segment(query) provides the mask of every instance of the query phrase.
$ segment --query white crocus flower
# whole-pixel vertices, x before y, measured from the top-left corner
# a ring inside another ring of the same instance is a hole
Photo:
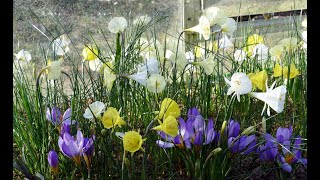
[[[105,109],[105,104],[103,102],[97,101],[89,105],[90,106],[86,109],[84,114],[83,117],[87,119],[93,119],[95,117],[99,119],[101,117],[101,113],[103,113]]]
[[[270,116],[270,107],[278,113],[280,113],[283,111],[284,107],[284,103],[287,90],[285,85],[282,85],[274,89],[273,89],[276,83],[276,81],[272,84],[270,88],[268,88],[267,81],[266,82],[266,92],[251,92],[250,95],[264,102],[265,102],[264,108],[263,109],[261,114],[262,116],[266,108],[266,105],[268,105],[267,112],[268,116]]]
[[[53,61],[53,62],[49,60],[48,63],[48,65],[44,68],[48,71],[46,71],[48,76],[48,80],[58,79],[61,75],[62,68],[61,65],[63,62],[63,60]]]
[[[242,61],[246,60],[246,52],[240,49],[239,49],[235,51],[234,56],[235,61],[241,62]]]
[[[183,31],[195,32],[199,33],[199,37],[201,41],[201,39],[202,35],[206,41],[207,40],[210,38],[210,23],[207,17],[205,16],[201,16],[199,20],[199,24],[191,28],[187,29],[186,29]]]
[[[228,17],[225,14],[222,10],[216,7],[208,7],[210,8],[206,8],[205,12],[204,10],[204,15],[208,18],[210,22],[210,26],[214,26],[212,25],[217,24],[221,25],[224,24],[227,20]]]
[[[16,54],[13,55],[15,55],[17,60],[20,60],[29,61],[27,62],[31,61],[32,57],[31,59],[31,54],[27,51],[26,51],[23,49]]]
[[[232,18],[227,18],[227,21],[223,24],[221,26],[221,31],[226,34],[228,35],[232,35],[233,33],[236,29],[237,25],[236,21]]]
[[[147,89],[150,91],[154,93],[158,93],[162,92],[165,88],[166,84],[165,78],[159,74],[154,74],[150,76],[147,81],[146,86],[147,84]]]
[[[231,81],[230,81],[226,78],[224,78],[226,82],[226,83],[230,85],[230,87],[228,90],[227,95],[232,95],[230,94],[234,93],[232,97],[236,95],[237,95],[237,99],[240,103],[240,95],[246,94],[250,92],[251,92],[252,88],[252,83],[248,76],[244,73],[238,72],[236,73],[234,73],[231,78]]]
[[[155,74],[159,74],[160,72],[158,65],[158,61],[154,58],[150,58],[149,61],[148,59],[145,65],[143,64],[138,65],[138,72],[140,72],[147,71],[150,75]]]
[[[92,61],[87,62],[89,63],[89,68],[93,71],[99,71],[102,66],[103,63],[101,62],[99,58],[97,58]]]
[[[123,32],[127,26],[128,25],[127,20],[123,17],[113,17],[115,18],[111,19],[108,25],[108,28],[111,33],[116,33]]]
[[[70,41],[66,35],[63,35],[54,40],[52,45],[54,53],[57,55],[62,56],[71,50],[69,49],[68,45],[70,44]]]
[[[126,77],[135,81],[139,83],[144,86],[146,86],[146,83],[148,75],[147,71],[141,71],[143,72],[138,72],[135,74],[130,75],[126,76]]]
[[[268,47],[266,45],[262,44],[260,44],[256,45],[253,49],[253,53],[252,57],[253,57],[257,56],[257,60],[260,61],[265,62],[268,58]]]

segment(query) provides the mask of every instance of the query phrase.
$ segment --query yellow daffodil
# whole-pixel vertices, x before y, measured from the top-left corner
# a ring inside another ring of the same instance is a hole
[[[111,107],[109,107],[104,113],[102,118],[101,121],[102,119],[102,124],[103,124],[105,128],[109,129],[114,127],[117,126],[121,127],[121,125],[126,125],[126,122],[120,117],[119,113],[115,108]]]
[[[97,49],[91,45],[86,45],[88,46],[85,46],[82,52],[83,58],[84,56],[84,60],[92,61],[96,59],[98,54],[98,49]]]
[[[178,135],[178,123],[175,117],[173,116],[168,116],[168,117],[164,119],[163,123],[161,123],[160,119],[159,122],[160,125],[159,125],[153,128],[153,130],[162,131],[167,134],[173,137],[174,137]]]
[[[293,63],[290,65],[290,69],[289,78],[291,79],[297,76],[298,75],[300,75],[300,73]],[[288,78],[288,68],[287,66],[283,68],[283,74],[285,78]]]
[[[158,117],[158,119],[163,119],[164,117],[164,119],[168,117],[168,116],[172,116],[176,118],[180,116],[180,110],[178,104],[173,100],[169,98],[166,98],[162,101],[160,111]]]
[[[247,46],[244,49],[248,54],[249,57],[254,53],[252,52],[254,48],[257,44],[263,44],[264,42],[264,41],[263,37],[256,34],[252,34],[254,35],[249,36],[246,43]]]
[[[276,67],[272,70],[274,70],[274,75],[272,76],[277,77],[282,75],[285,77],[283,78],[288,78],[288,66],[285,66],[283,69],[278,63],[274,66]],[[290,69],[289,78],[291,79],[297,76],[298,75],[300,75],[300,73],[293,63],[290,65]]]
[[[123,137],[123,146],[125,150],[131,152],[132,154],[140,149],[142,149],[143,151],[142,144],[146,139],[142,139],[142,136],[138,133],[140,132],[133,131],[129,131],[125,133]]]
[[[262,71],[261,71],[253,75],[248,75],[250,79],[251,80],[253,85],[253,88],[254,90],[256,86],[259,90],[266,91],[266,88],[265,83],[268,78],[267,72],[264,70]]]
[[[199,33],[199,37],[201,41],[201,37],[204,36],[204,39],[207,40],[210,38],[210,23],[207,17],[205,16],[201,16],[199,20],[199,24],[195,26],[188,29],[186,29],[183,31],[195,32]]]
[[[282,68],[279,63],[276,63],[274,69],[273,68],[274,74],[273,76],[275,77],[278,77],[282,75]]]

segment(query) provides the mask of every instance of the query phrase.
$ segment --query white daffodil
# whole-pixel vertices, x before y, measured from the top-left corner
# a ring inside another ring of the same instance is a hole
[[[194,61],[195,57],[194,58],[194,53],[191,51],[189,51],[185,53],[185,57],[187,61],[192,62]]]
[[[226,49],[234,46],[233,45],[233,44],[229,38],[225,35],[221,38],[220,38],[218,42],[219,42],[219,46],[217,48],[219,47],[219,49]]]
[[[263,109],[261,114],[262,116],[266,108],[266,105],[268,105],[267,112],[268,116],[270,116],[270,107],[278,113],[280,113],[282,112],[284,108],[284,104],[286,93],[286,86],[284,85],[282,85],[274,89],[273,89],[276,83],[276,81],[272,84],[270,88],[268,88],[267,81],[266,82],[266,92],[251,92],[250,95],[264,102],[265,102],[264,108]]]
[[[240,103],[240,95],[246,94],[250,92],[251,92],[252,88],[252,83],[248,76],[244,73],[238,72],[236,73],[234,73],[231,78],[231,81],[229,81],[226,77],[224,78],[226,82],[226,83],[230,85],[230,87],[228,90],[227,95],[232,95],[230,94],[234,93],[232,97],[236,95],[237,95],[237,99]]]
[[[154,74],[150,76],[147,81],[146,85],[148,90],[154,93],[158,93],[162,92],[165,88],[166,84],[165,78],[159,74]]]
[[[288,37],[290,38],[286,38],[280,41],[280,42],[286,50],[290,50],[297,47],[298,46],[298,42],[297,38],[293,37]]]
[[[99,58],[97,58],[92,61],[87,62],[89,63],[89,68],[93,71],[99,71],[102,66],[103,63],[101,62]]]
[[[277,44],[279,45],[276,45],[270,49],[269,54],[270,52],[271,58],[272,60],[276,61],[281,59],[281,56],[284,50],[283,45],[281,44]]]
[[[87,119],[93,119],[94,117],[99,119],[100,117],[101,119],[101,113],[103,113],[105,109],[105,104],[103,102],[97,101],[89,105],[88,109],[87,107],[83,116],[83,117]]]
[[[214,58],[215,57],[211,55],[211,56],[203,61],[197,62],[192,62],[192,64],[201,66],[204,70],[204,71],[207,75],[211,75],[213,72],[215,65]]]
[[[302,37],[304,42],[303,43],[303,48],[306,49],[307,49],[307,31],[303,31],[302,33]]]
[[[306,18],[302,21],[301,25],[303,28],[307,29],[307,18]]]
[[[48,80],[58,79],[61,75],[61,71],[62,69],[61,65],[63,62],[63,60],[54,61],[48,60],[48,64],[45,68],[48,76]]]
[[[27,62],[31,61],[32,57],[31,59],[31,54],[27,51],[26,51],[23,49],[16,54],[13,55],[15,55],[17,60],[20,60],[29,61]]]
[[[234,60],[240,62],[246,60],[246,52],[243,50],[239,49],[235,51],[234,56]]]
[[[123,17],[114,17],[113,20],[112,18],[108,24],[108,28],[111,33],[116,33],[123,32],[127,26],[128,25],[127,20]]]
[[[70,41],[66,35],[61,35],[61,36],[54,40],[52,45],[54,53],[57,55],[62,56],[71,50],[69,48],[68,46],[70,43]]]
[[[136,18],[133,22],[134,25],[144,25],[148,24],[151,20],[151,18],[147,15],[143,16],[140,16]]]
[[[228,17],[225,14],[222,10],[216,7],[208,7],[210,8],[206,8],[205,12],[204,10],[204,15],[208,18],[210,22],[210,26],[213,26],[215,24],[221,25],[225,23],[226,22]]]
[[[104,74],[103,78],[104,80],[103,84],[107,89],[107,91],[111,91],[111,90],[113,86],[113,84],[116,78],[116,77],[115,73],[114,75],[111,69],[109,68],[113,68],[113,66],[111,62],[110,61],[106,63],[108,64],[106,66],[105,64],[104,70]]]
[[[232,35],[233,33],[236,29],[237,25],[236,21],[232,18],[227,18],[226,22],[225,23],[221,25],[221,31],[226,34],[228,35]]]
[[[205,16],[201,16],[199,20],[199,24],[191,28],[187,29],[186,29],[183,31],[195,32],[199,33],[199,37],[201,41],[201,39],[202,35],[206,41],[207,40],[210,38],[210,23],[207,17]]]
[[[268,58],[268,47],[266,45],[262,44],[257,44],[253,49],[253,53],[252,57],[253,57],[257,56],[257,60],[260,61],[265,62]]]
[[[147,71],[141,71],[143,72],[138,72],[135,74],[130,75],[126,76],[126,77],[135,81],[139,83],[144,86],[146,86],[146,82],[148,77],[148,75]]]
[[[160,72],[158,65],[158,61],[154,58],[149,58],[151,59],[147,60],[146,64],[142,64],[138,65],[138,72],[140,72],[147,71],[150,75],[155,74],[159,74]]]

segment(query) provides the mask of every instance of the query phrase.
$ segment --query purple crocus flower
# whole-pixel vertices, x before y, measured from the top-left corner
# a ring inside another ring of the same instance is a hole
[[[70,130],[70,124],[64,123],[62,123],[60,130],[60,136],[64,136],[62,135],[67,132],[68,133],[70,134],[71,133]]]
[[[240,124],[237,122],[233,120],[229,120],[227,127],[225,130],[225,134],[227,135],[228,139],[232,137],[237,137],[239,135],[240,131]]]
[[[288,142],[289,141],[290,143],[290,138],[292,135],[292,126],[289,127],[291,128],[284,128],[280,127],[277,129],[276,136],[277,141],[280,143]]]
[[[266,141],[265,145],[260,145],[257,149],[257,153],[259,153],[259,159],[266,161],[270,161],[275,159],[275,158],[278,154],[278,148],[276,143],[272,140],[273,138],[270,134],[266,133],[265,138],[266,136]]]
[[[279,153],[278,159],[281,165],[280,165],[283,170],[287,172],[291,172],[292,170],[291,164],[298,163],[300,163],[304,165],[305,166],[307,166],[307,159],[303,158],[302,159],[301,152],[300,148],[301,150],[300,144],[301,146],[301,139],[299,135],[295,140],[293,146],[290,146],[290,142],[282,145],[282,153]]]
[[[50,166],[52,171],[53,171],[54,174],[57,174],[58,172],[58,158],[57,154],[54,150],[50,150],[52,151],[49,151],[48,156],[48,162]]]
[[[50,108],[47,108],[46,115],[47,120],[51,122],[52,124],[56,126],[62,124],[60,123],[65,123],[71,125],[76,123],[76,121],[72,121],[71,119],[72,113],[71,108],[69,108],[65,111],[63,115],[58,107],[53,107],[50,112]]]
[[[198,147],[211,143],[215,140],[217,135],[218,135],[216,131],[214,131],[214,123],[212,119],[209,119],[207,124],[204,119],[200,114],[197,108],[193,107],[188,110],[188,118],[187,122],[179,116],[179,133],[176,137],[172,137],[162,132],[158,132],[158,134],[167,141],[164,141],[160,140],[156,141],[157,145],[163,148],[170,148],[176,146],[180,147],[181,148],[186,147],[190,149],[192,144],[196,145]]]
[[[84,140],[82,132],[79,129],[77,132],[76,138],[72,137],[68,132],[66,132],[61,136],[59,137],[58,144],[61,152],[66,156],[74,160],[76,164],[76,165],[80,166],[81,165],[80,156],[82,155],[82,151],[83,145]]]
[[[251,136],[243,135],[241,136],[236,138],[234,137],[230,137],[228,140],[228,146],[230,150],[232,153],[236,153],[241,152],[241,154],[246,155],[255,150],[256,144],[255,135],[249,135]]]
[[[177,147],[182,148],[184,147],[184,144],[187,148],[191,148],[191,144],[185,143],[184,142],[185,140],[189,138],[189,132],[187,131],[185,122],[180,116],[179,119],[179,123],[180,121],[179,128],[178,126],[179,131],[178,135],[175,137],[171,137],[173,136],[168,135],[161,131],[162,132],[158,132],[161,138],[165,139],[167,141],[157,140],[156,143],[157,145],[163,148],[171,148],[175,146],[179,146]]]
[[[86,163],[88,169],[90,169],[92,160],[93,152],[94,154],[94,149],[93,142],[95,138],[94,134],[92,138],[84,138],[83,141],[83,146],[82,151],[84,159]]]

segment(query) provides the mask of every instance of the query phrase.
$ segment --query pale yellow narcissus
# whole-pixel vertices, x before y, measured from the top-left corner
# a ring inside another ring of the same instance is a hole
[[[93,45],[88,45],[86,46],[85,46],[82,52],[82,53],[84,60],[92,61],[96,59],[98,54],[98,49],[92,46]]]
[[[257,88],[263,91],[266,91],[266,88],[265,83],[268,78],[267,72],[264,70],[262,71],[261,71],[255,74],[251,75],[248,74],[249,77],[252,82],[253,86],[253,88],[254,90],[257,86]]]
[[[109,107],[104,113],[102,119],[101,118],[103,126],[108,129],[113,128],[117,126],[121,127],[122,125],[126,125],[126,122],[120,117],[119,113],[115,108],[111,107]]]
[[[143,147],[142,149],[142,143],[147,139],[142,139],[142,136],[138,133],[140,132],[133,131],[129,131],[125,133],[123,137],[123,144],[124,150],[128,151],[132,153],[132,155],[137,151],[140,149],[144,151]]]
[[[274,69],[273,68],[274,74],[273,76],[275,77],[278,77],[282,75],[282,68],[279,63],[276,63]]]
[[[297,76],[298,75],[300,75],[300,73],[293,63],[290,65],[290,69],[289,78],[291,79]],[[288,68],[287,66],[283,68],[283,74],[285,78],[288,78]]]
[[[64,60],[52,61],[49,59],[46,67],[45,67],[47,75],[48,75],[48,79],[50,80],[57,79],[60,77],[62,68],[61,65],[63,61]]]
[[[170,136],[174,137],[178,135],[178,123],[175,117],[173,116],[168,116],[168,117],[164,119],[163,124],[159,119],[158,121],[160,125],[157,126],[153,128],[153,130],[162,131],[166,134],[170,135]]]
[[[205,16],[201,16],[199,20],[199,24],[195,26],[188,29],[186,29],[183,31],[195,32],[199,33],[200,39],[201,40],[202,35],[206,41],[207,40],[210,38],[210,23],[207,17]]]
[[[103,78],[104,82],[103,80],[103,87],[104,85],[107,89],[107,91],[111,91],[111,90],[113,86],[113,84],[116,79],[116,75],[112,73],[114,72],[112,70],[113,66],[112,64],[110,61],[108,62],[107,63],[103,65],[103,76],[104,74]]]
[[[172,116],[176,118],[180,116],[180,110],[178,105],[175,101],[170,98],[166,98],[162,101],[160,111],[157,117],[157,119],[161,119],[165,118],[164,119],[168,117],[168,116]]]

